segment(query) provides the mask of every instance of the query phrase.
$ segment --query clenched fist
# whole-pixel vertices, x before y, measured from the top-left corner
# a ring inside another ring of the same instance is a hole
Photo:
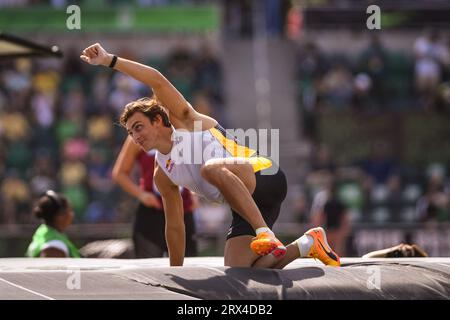
[[[80,55],[80,58],[84,61],[92,65],[98,65],[109,66],[112,60],[113,56],[113,55],[108,53],[99,43],[97,43],[88,47],[82,51],[82,55]]]

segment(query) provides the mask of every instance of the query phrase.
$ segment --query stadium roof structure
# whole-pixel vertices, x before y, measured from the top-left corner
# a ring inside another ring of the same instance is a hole
[[[38,44],[29,40],[25,39],[9,34],[0,31],[0,59],[9,58],[32,57],[55,57],[59,58],[63,57],[62,51],[55,45],[50,47]]]

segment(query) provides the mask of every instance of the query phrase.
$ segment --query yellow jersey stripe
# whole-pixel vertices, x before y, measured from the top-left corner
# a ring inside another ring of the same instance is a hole
[[[271,160],[264,157],[258,156],[256,157],[251,157],[249,158],[250,164],[252,164],[254,172],[256,172],[260,171],[264,169],[270,168],[272,166],[272,162]]]
[[[236,143],[236,141],[229,139],[222,134],[217,128],[212,128],[209,130],[211,133],[233,157],[239,157],[248,158],[250,163],[253,167],[254,173],[264,169],[272,167],[272,161],[264,157],[257,156],[253,157],[257,152],[254,150],[245,146],[242,146]]]

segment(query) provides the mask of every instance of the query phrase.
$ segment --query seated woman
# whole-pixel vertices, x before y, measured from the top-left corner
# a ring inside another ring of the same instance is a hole
[[[79,258],[80,255],[78,250],[72,243],[63,233],[72,222],[73,218],[73,211],[66,197],[49,189],[38,201],[33,210],[33,214],[39,219],[43,219],[43,222],[34,233],[32,241],[28,247],[26,254],[27,257],[68,257]]]

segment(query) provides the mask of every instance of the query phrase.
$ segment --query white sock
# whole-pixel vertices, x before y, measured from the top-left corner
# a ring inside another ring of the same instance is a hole
[[[304,235],[300,237],[300,238],[296,240],[300,253],[300,257],[307,257],[307,255],[314,241],[312,237],[308,235]]]
[[[274,234],[271,230],[270,228],[266,227],[260,227],[262,228],[257,228],[255,231],[256,235],[260,235],[259,234],[264,232],[267,233],[274,235]]]

